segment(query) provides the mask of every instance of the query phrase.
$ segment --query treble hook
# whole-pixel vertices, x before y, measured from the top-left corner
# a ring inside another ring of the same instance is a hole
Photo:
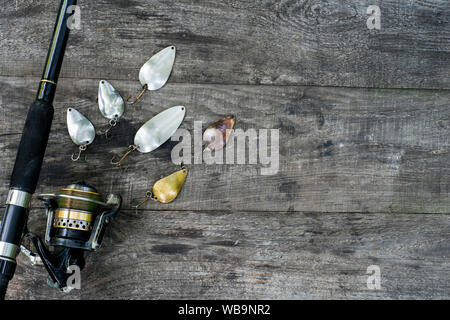
[[[135,99],[135,100],[131,102],[129,101],[131,97],[130,95],[126,100],[127,104],[132,105],[139,101],[147,90],[148,86],[146,83],[142,88],[142,90],[139,94]]]
[[[85,145],[81,145],[79,148],[79,150],[76,156],[75,155],[76,153],[74,152],[71,157],[72,161],[74,161],[74,162],[79,160],[82,152],[86,150],[87,148],[87,146]]]
[[[116,156],[114,155],[110,162],[110,163],[116,167],[120,167],[124,159],[133,151],[139,148],[135,145],[130,145],[128,148],[128,150],[122,157],[118,162],[114,161],[114,159]]]

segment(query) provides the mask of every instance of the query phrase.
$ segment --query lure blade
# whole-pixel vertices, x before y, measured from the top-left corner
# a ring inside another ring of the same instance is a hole
[[[180,125],[184,118],[186,110],[185,106],[174,106],[160,113],[145,123],[138,131],[135,136],[134,145],[137,146],[139,151],[143,153],[151,152],[160,146],[165,142],[173,135]]]
[[[162,203],[169,203],[173,201],[177,197],[180,192],[185,181],[187,176],[187,170],[188,169],[184,168],[166,177],[161,179],[154,184],[152,191],[153,199],[158,201]]]
[[[105,80],[101,80],[99,83],[98,98],[98,103],[100,111],[104,117],[111,120],[120,118],[123,114],[125,109],[125,105],[124,101],[122,97],[109,82]]]
[[[139,80],[144,87],[146,85],[148,90],[157,90],[164,86],[168,79],[171,73],[174,63],[176,50],[175,46],[170,46],[157,53],[153,56],[141,67],[139,75]]]
[[[73,142],[77,145],[82,146],[86,146],[90,144],[94,141],[95,137],[95,129],[92,123],[82,114],[74,108],[67,108],[67,121],[68,131],[71,138]]]
[[[203,143],[205,147],[211,150],[219,150],[223,148],[227,143],[235,123],[235,116],[226,116],[209,126],[205,131],[203,135]]]

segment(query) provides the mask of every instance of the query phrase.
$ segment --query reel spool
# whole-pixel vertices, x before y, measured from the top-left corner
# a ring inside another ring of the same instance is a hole
[[[69,266],[77,265],[82,270],[84,266],[84,251],[96,251],[101,245],[106,227],[120,210],[122,202],[120,195],[109,194],[105,203],[102,199],[102,195],[94,188],[81,181],[63,188],[54,194],[42,194],[37,198],[43,201],[46,208],[47,222],[45,237],[45,245],[41,238],[28,231],[25,236],[30,238],[36,248],[41,261],[47,270],[52,280],[51,285],[67,292],[71,290],[67,285],[67,280],[70,275],[66,272]],[[33,265],[39,261],[36,255],[22,246],[22,250],[30,259]],[[55,247],[51,252],[46,245]]]

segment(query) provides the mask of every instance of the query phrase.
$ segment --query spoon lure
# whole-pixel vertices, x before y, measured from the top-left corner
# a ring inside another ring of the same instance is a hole
[[[78,161],[80,158],[82,152],[86,150],[88,145],[89,145],[94,141],[95,137],[95,129],[92,123],[82,114],[74,108],[67,108],[67,125],[69,134],[72,140],[75,144],[79,146],[79,149],[77,153],[73,153],[71,157],[72,161]]]
[[[226,116],[222,118],[216,122],[212,124],[204,131],[202,139],[204,148],[211,151],[216,150],[216,151],[222,149],[226,145],[233,130],[235,123],[236,119],[234,115],[229,115],[231,116]]]
[[[148,201],[151,200],[166,204],[171,202],[175,200],[179,193],[180,193],[186,179],[188,171],[183,165],[180,170],[173,173],[157,181],[153,186],[151,191],[147,191],[144,200],[134,207],[137,209]]]
[[[117,167],[120,167],[125,158],[132,152],[136,150],[142,153],[147,153],[156,149],[169,139],[175,132],[181,124],[184,118],[186,110],[185,106],[174,106],[158,114],[146,122],[137,132],[134,139],[134,144],[129,146],[127,151],[118,162],[114,161],[115,156],[111,160],[111,164]]]
[[[124,112],[125,108],[125,103],[122,97],[118,92],[109,82],[105,80],[101,80],[99,83],[98,96],[98,101],[99,109],[101,113],[105,118],[109,120],[109,125],[104,134],[108,139],[108,134],[111,129],[116,126],[119,120],[122,116]]]
[[[130,102],[131,96],[127,98],[127,103],[131,105],[139,101],[147,90],[153,91],[162,88],[167,82],[172,71],[175,59],[176,50],[175,46],[169,46],[152,56],[141,68],[139,74],[139,80],[142,86],[142,90],[134,100]]]

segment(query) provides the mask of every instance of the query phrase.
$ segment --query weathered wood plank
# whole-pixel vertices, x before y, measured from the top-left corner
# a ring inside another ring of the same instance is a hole
[[[450,291],[450,272],[449,255],[450,215],[367,214],[311,214],[264,212],[194,212],[148,211],[136,213],[132,210],[121,212],[107,233],[103,248],[88,257],[86,269],[82,273],[82,291],[74,291],[75,296],[58,294],[55,289],[46,288],[44,269],[28,266],[24,257],[20,255],[18,272],[10,285],[9,298],[22,299],[65,299],[69,298],[98,299],[225,299],[233,298],[250,299],[367,299],[372,298],[395,299],[448,299]],[[381,290],[368,290],[366,268],[371,265],[379,265],[381,272]],[[45,223],[42,212],[32,211],[30,225],[42,231]]]
[[[171,162],[171,150],[178,142],[169,142],[150,154],[133,153],[125,162],[125,169],[115,169],[108,163],[113,155],[123,153],[131,142],[136,131],[146,120],[167,107],[182,104],[187,107],[187,115],[181,127],[191,130],[197,120],[203,121],[205,127],[225,114],[235,114],[237,118],[236,128],[249,129],[280,129],[279,170],[276,174],[267,176],[261,175],[262,164],[224,165],[191,164],[187,181],[177,201],[167,205],[151,202],[144,207],[153,210],[301,211],[306,212],[358,212],[449,213],[450,203],[450,126],[449,91],[360,89],[316,87],[291,87],[171,84],[156,93],[147,95],[139,105],[128,108],[123,118],[112,132],[113,138],[109,141],[99,134],[86,153],[88,159],[73,164],[69,155],[77,149],[67,134],[65,108],[74,106],[90,118],[99,130],[106,122],[98,111],[96,102],[97,80],[62,79],[58,90],[55,117],[42,173],[39,192],[48,192],[72,182],[84,179],[104,192],[119,192],[124,196],[126,209],[142,200],[145,193],[161,176],[175,171],[178,167]],[[37,78],[1,77],[0,82],[2,89],[2,102],[0,112],[0,147],[3,153],[0,169],[0,203],[4,203],[9,179],[27,108],[34,93]],[[133,91],[135,83],[128,81],[113,81],[113,85],[124,94]]]
[[[422,1],[396,0],[353,1],[291,0],[240,1],[222,0],[200,1],[183,0],[177,1],[110,1],[103,0],[94,2],[80,1],[82,29],[73,31],[69,43],[62,75],[68,77],[119,79],[137,80],[138,70],[148,57],[163,47],[174,44],[179,49],[171,82],[186,83],[256,84],[301,85],[401,88],[450,88],[450,2],[445,0]],[[50,0],[40,1],[18,0],[5,3],[0,14],[0,75],[27,76],[40,76],[51,32],[58,3]],[[381,30],[369,30],[365,24],[369,16],[366,12],[369,5],[379,5],[381,12]]]

